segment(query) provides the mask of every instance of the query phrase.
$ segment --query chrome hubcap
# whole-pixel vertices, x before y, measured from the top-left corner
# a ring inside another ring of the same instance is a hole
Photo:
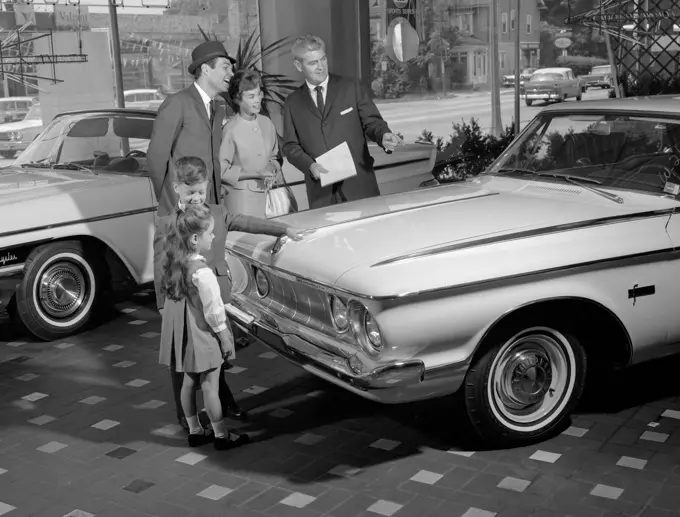
[[[511,426],[527,427],[549,419],[563,407],[573,387],[573,352],[567,339],[558,332],[547,328],[533,328],[517,335],[504,344],[499,351],[491,367],[489,383],[489,394],[496,416]]]
[[[78,311],[85,301],[87,293],[87,284],[84,274],[74,263],[60,262],[49,267],[44,273],[38,286],[38,296],[42,309],[52,317],[61,319],[69,317]]]

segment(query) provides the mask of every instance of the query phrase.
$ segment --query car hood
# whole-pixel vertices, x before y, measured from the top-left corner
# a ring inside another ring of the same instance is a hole
[[[530,230],[671,207],[674,203],[659,197],[633,194],[634,200],[618,204],[575,186],[507,178],[487,177],[470,182],[363,200],[289,215],[280,219],[298,228],[316,228],[315,232],[299,242],[287,241],[277,253],[271,254],[273,238],[238,233],[230,236],[230,245],[261,262],[327,285],[333,285],[346,272],[361,266],[367,267],[424,250],[432,250],[453,244],[473,243],[480,240]]]
[[[15,131],[19,131],[37,127],[42,127],[42,120],[30,119],[32,120],[23,120],[21,121],[3,124],[0,124],[0,133],[5,133]]]

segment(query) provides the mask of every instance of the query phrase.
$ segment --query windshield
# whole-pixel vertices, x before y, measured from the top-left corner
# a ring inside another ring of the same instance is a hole
[[[559,81],[564,78],[562,74],[556,73],[536,73],[531,76],[530,81],[531,82]]]
[[[540,114],[485,173],[492,174],[522,174],[525,179],[546,180],[530,173],[559,173],[598,182],[601,187],[607,187],[663,194],[665,189],[680,184],[680,119],[638,116],[627,114],[595,114],[579,115],[566,113]]]
[[[146,151],[148,147],[153,125],[153,118],[132,114],[121,114],[94,113],[85,115],[80,114],[57,117],[46,128],[26,149],[14,162],[15,166],[36,164],[44,166],[66,164],[96,170],[129,174],[142,174],[146,172]]]
[[[601,66],[593,67],[591,73],[592,74],[602,74],[609,73],[611,69],[612,68],[608,65],[604,65],[606,66]]]
[[[41,116],[40,105],[38,104],[33,104],[24,119],[25,120],[41,120]]]

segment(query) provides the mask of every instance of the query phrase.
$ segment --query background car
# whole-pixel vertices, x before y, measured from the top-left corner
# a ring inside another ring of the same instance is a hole
[[[0,170],[0,309],[8,307],[11,316],[40,339],[51,340],[75,333],[89,322],[99,300],[106,299],[105,293],[153,281],[152,242],[157,204],[148,174],[146,154],[156,113],[150,110],[112,109],[65,113],[57,116],[11,165]],[[432,179],[431,171],[436,151],[433,145],[413,144],[400,153],[386,155],[381,149],[373,148],[380,187],[383,193],[416,189],[423,180]],[[308,207],[303,184],[293,187],[302,209]]]
[[[575,97],[577,101],[581,101],[583,92],[580,80],[576,78],[570,68],[543,68],[535,71],[524,85],[522,92],[525,97],[525,102],[527,106],[531,106],[535,101],[554,102],[561,102],[571,97]]]
[[[680,295],[680,98],[621,99],[557,105],[542,110],[485,173],[467,181],[408,193],[369,199],[282,217],[283,222],[316,231],[298,242],[256,235],[230,234],[228,251],[243,264],[250,282],[235,296],[230,312],[240,325],[285,357],[319,377],[369,400],[397,404],[450,396],[460,402],[478,435],[492,442],[526,443],[540,440],[564,429],[583,391],[587,374],[606,377],[608,368],[619,368],[680,351],[680,322],[676,316]],[[457,426],[452,415],[445,420]]]
[[[592,68],[590,74],[580,77],[582,83],[585,89],[594,88],[608,89],[613,87],[612,69],[611,65],[600,65]]]
[[[535,68],[526,68],[521,71],[520,77],[520,86],[524,85],[524,84],[531,76],[536,70]],[[507,87],[514,87],[515,83],[515,74],[502,75],[502,86]]]
[[[157,111],[160,106],[166,97],[166,95],[159,90],[155,89],[135,89],[131,90],[126,90],[124,93],[125,107],[133,109],[143,109]]]
[[[43,125],[39,102],[34,102],[23,120],[15,122],[0,124],[0,156],[6,158],[10,158],[14,157],[16,153],[24,150],[35,138],[43,130]]]
[[[6,97],[4,98],[0,98],[0,123],[8,123],[22,120],[26,115],[35,101],[34,97]]]

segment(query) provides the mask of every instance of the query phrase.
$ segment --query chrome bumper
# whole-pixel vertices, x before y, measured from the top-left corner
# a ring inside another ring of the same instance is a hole
[[[242,300],[232,302],[238,308],[226,307],[230,317],[243,328],[274,351],[311,373],[365,398],[379,402],[392,404],[425,399],[437,396],[424,386],[425,368],[423,361],[417,360],[410,360],[368,365],[365,359],[359,359],[358,350],[348,357],[334,353],[312,343],[309,336],[299,335],[315,332],[283,318],[264,312]],[[363,372],[355,373],[358,365],[363,366]]]

